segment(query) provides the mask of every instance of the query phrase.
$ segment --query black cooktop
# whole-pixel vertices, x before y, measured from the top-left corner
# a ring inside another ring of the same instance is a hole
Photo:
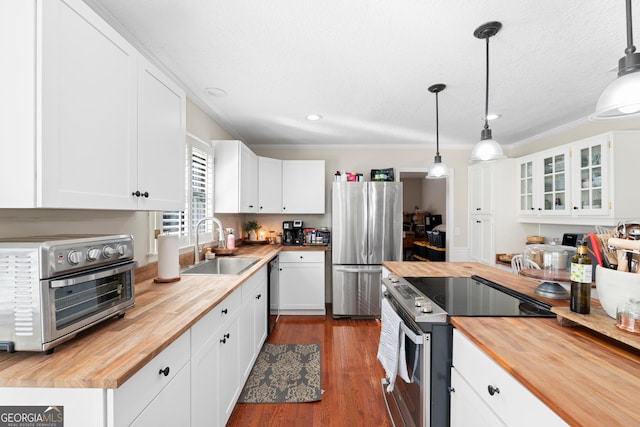
[[[550,311],[551,305],[500,285],[478,276],[470,277],[405,277],[404,279],[410,283],[420,292],[437,304],[451,316],[504,317],[556,317],[554,313]]]

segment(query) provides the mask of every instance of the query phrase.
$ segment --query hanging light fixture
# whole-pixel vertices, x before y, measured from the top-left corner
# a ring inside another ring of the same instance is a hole
[[[593,120],[602,120],[619,118],[640,115],[640,54],[635,52],[636,48],[633,44],[631,0],[626,0],[627,46],[625,50],[625,56],[619,59],[618,72],[618,78],[609,84],[602,93],[597,103],[595,112],[589,118]]]
[[[471,161],[474,162],[494,160],[505,157],[501,146],[492,137],[492,133],[488,123],[488,110],[489,88],[489,38],[495,35],[502,27],[502,23],[493,21],[483,24],[474,31],[474,37],[486,40],[486,87],[485,104],[484,127],[481,133],[481,139],[474,147],[471,154]]]
[[[429,167],[426,178],[429,179],[434,179],[443,178],[448,175],[448,168],[442,161],[439,151],[439,120],[438,97],[438,93],[446,88],[446,84],[434,84],[427,89],[432,93],[435,93],[436,97],[436,154],[434,158],[434,163]]]

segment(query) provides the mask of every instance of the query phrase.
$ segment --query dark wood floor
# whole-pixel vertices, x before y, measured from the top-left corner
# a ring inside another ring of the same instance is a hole
[[[303,344],[320,343],[322,356],[322,386],[324,393],[321,401],[310,403],[286,404],[237,404],[227,425],[232,426],[366,426],[387,427],[391,426],[382,394],[380,379],[384,376],[384,372],[376,357],[380,330],[380,322],[375,320],[332,319],[329,306],[327,316],[281,316],[276,328],[268,339],[269,343],[280,343]]]

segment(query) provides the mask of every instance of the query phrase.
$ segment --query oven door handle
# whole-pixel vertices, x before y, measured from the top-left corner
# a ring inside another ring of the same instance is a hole
[[[348,268],[336,268],[337,273],[338,272],[353,273],[361,273],[370,274],[381,273],[381,269],[368,269]]]
[[[417,334],[403,322],[400,322],[400,325],[405,335],[413,342],[417,345],[423,345],[422,334]]]
[[[137,266],[137,262],[135,261],[117,267],[101,270],[91,274],[82,274],[77,276],[56,280],[50,281],[50,288],[60,288],[68,286],[71,286],[93,280],[97,280],[103,278],[119,274],[133,269]]]

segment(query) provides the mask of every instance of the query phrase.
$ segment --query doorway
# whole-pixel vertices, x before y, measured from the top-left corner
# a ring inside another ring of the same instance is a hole
[[[453,230],[453,209],[452,205],[453,197],[453,171],[449,170],[449,176],[442,179],[426,179],[427,168],[398,168],[397,180],[403,182],[403,210],[404,214],[403,227],[403,260],[408,261],[430,260],[435,261],[445,261],[449,259],[448,249],[452,240],[449,230]],[[434,227],[439,233],[444,232],[444,236],[432,236],[444,241],[436,247],[429,243],[428,231],[433,231]]]

